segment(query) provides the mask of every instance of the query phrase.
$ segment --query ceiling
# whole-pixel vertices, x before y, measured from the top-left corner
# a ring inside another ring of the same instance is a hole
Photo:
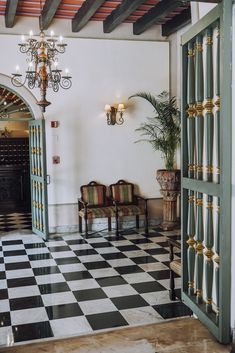
[[[172,19],[180,19],[180,15],[184,15],[181,21],[181,25],[189,23],[191,18],[189,1],[167,0],[114,0],[110,1],[94,0],[21,0],[0,0],[0,15],[5,16],[6,27],[12,28],[17,21],[17,16],[34,17],[41,17],[44,29],[48,28],[53,18],[62,19],[67,19],[72,20],[72,32],[78,32],[90,21],[103,21],[105,33],[109,33],[121,23],[133,23],[134,34],[138,34],[142,33],[153,25],[162,25],[171,23]],[[135,31],[136,24],[144,19],[148,20],[147,16],[152,13],[151,24],[144,24],[144,27]]]
[[[29,108],[23,100],[17,95],[15,93],[4,87],[0,86],[0,122],[2,118],[3,119],[13,118],[12,119],[19,117],[18,116],[22,119],[29,119],[31,116],[31,112],[30,114]],[[19,115],[20,112],[20,117]]]
[[[103,21],[103,33],[109,33],[122,23],[133,23],[133,34],[138,35],[142,33],[154,25],[161,25],[162,29],[162,35],[167,36],[173,33],[187,24],[191,22],[191,18],[190,3],[197,0],[114,0],[110,1],[98,0],[0,0],[0,15],[5,16],[5,23],[7,28],[12,28],[17,21],[17,16],[34,17],[40,18],[41,27],[46,30],[50,25],[54,18],[71,20],[72,28],[72,32],[79,32],[90,21]],[[203,2],[216,3],[222,0],[199,0],[196,2]]]

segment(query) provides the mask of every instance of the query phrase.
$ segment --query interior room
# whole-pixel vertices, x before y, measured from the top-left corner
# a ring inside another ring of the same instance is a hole
[[[148,353],[199,352],[234,352],[234,255],[233,225],[234,194],[232,95],[233,76],[232,63],[234,39],[230,40],[233,29],[234,7],[232,0],[179,1],[161,0],[117,0],[113,1],[89,0],[66,0],[24,1],[4,0],[0,5],[0,41],[1,45],[0,76],[0,352],[69,352],[73,353],[98,352],[144,352]]]

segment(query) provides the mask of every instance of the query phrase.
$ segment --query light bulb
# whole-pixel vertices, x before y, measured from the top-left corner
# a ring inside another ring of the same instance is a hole
[[[119,103],[121,104],[118,104],[118,106],[117,110],[120,111],[124,111],[125,109],[125,107],[123,103]]]
[[[54,33],[53,29],[50,33],[51,37],[55,36],[54,35]]]
[[[3,104],[6,106],[7,104],[7,102],[5,100]]]
[[[69,72],[69,69],[67,67],[65,70],[65,71],[66,76]]]
[[[29,35],[31,38],[33,36],[33,32],[34,31],[30,30]]]
[[[21,37],[21,40],[24,44],[25,40],[25,36],[23,34]]]
[[[18,73],[20,69],[19,65],[16,65],[16,72]]]
[[[63,36],[59,36],[59,40],[61,44],[63,41]]]
[[[111,110],[111,106],[108,104],[106,104],[104,109],[105,109],[106,112],[110,112]]]
[[[57,68],[58,64],[58,62],[56,60],[54,63],[55,68]]]
[[[29,62],[29,67],[32,68],[33,67],[33,63],[31,62]]]

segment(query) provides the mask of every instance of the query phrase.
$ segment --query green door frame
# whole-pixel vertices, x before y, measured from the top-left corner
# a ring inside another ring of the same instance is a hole
[[[230,307],[231,309],[231,256],[231,166],[232,118],[232,73],[231,69],[232,61],[232,42],[231,38],[232,30],[232,0],[224,0],[209,13],[189,29],[182,37],[182,104],[181,108],[182,114],[182,148],[181,152],[182,168],[182,210],[181,214],[182,224],[182,256],[183,270],[182,293],[182,299],[185,304],[190,307],[197,316],[207,327],[221,343],[229,343],[231,339]],[[219,20],[220,26],[220,73],[221,105],[220,114],[221,118],[220,129],[220,156],[221,160],[220,165],[221,170],[220,181],[218,184],[207,181],[192,179],[188,177],[188,172],[187,115],[188,104],[187,97],[188,43],[194,41],[197,35],[203,34],[205,30],[213,24],[218,23]],[[187,255],[188,247],[187,243],[188,237],[188,193],[189,189],[193,192],[202,193],[213,196],[218,197],[220,201],[220,264],[219,293],[220,303],[218,321],[215,319],[215,315],[206,311],[206,305],[199,304],[193,296],[188,294],[188,276]]]

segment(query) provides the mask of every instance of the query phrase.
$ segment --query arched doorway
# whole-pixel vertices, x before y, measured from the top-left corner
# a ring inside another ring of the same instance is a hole
[[[2,180],[0,190],[0,214],[11,214],[16,216],[19,213],[27,215],[32,214],[32,230],[46,239],[48,232],[47,209],[46,165],[45,130],[45,123],[42,112],[36,103],[36,98],[24,87],[17,88],[12,85],[10,77],[0,74],[0,176]],[[12,229],[18,229],[16,223]],[[10,217],[6,218],[9,222]],[[12,230],[10,226],[8,230]]]

